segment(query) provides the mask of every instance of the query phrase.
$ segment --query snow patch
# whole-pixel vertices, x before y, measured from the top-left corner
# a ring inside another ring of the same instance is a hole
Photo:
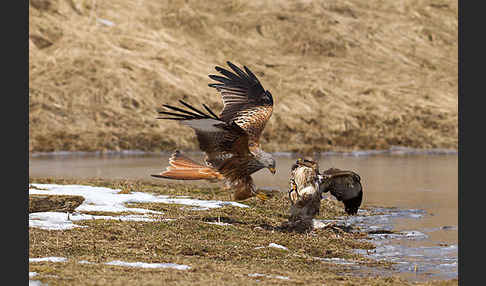
[[[82,226],[73,224],[74,221],[93,219],[107,219],[125,221],[155,221],[155,219],[146,214],[162,214],[161,212],[140,208],[134,208],[126,206],[132,203],[159,203],[187,205],[193,207],[201,209],[208,209],[219,208],[228,205],[247,208],[249,206],[235,202],[229,202],[213,200],[205,200],[191,199],[186,196],[180,197],[172,197],[164,195],[156,195],[140,192],[134,192],[127,194],[119,193],[121,189],[112,189],[104,187],[98,187],[82,185],[35,184],[30,184],[29,194],[56,195],[76,195],[85,197],[84,202],[76,208],[77,212],[83,211],[90,212],[132,212],[141,214],[143,215],[107,216],[97,216],[82,214],[73,214],[69,215],[65,213],[47,212],[33,213],[29,215],[29,227],[36,227],[51,230],[64,230]]]
[[[233,224],[221,222],[206,222],[204,223],[210,224],[224,226],[230,226]]]
[[[289,249],[284,246],[274,243],[271,243],[267,246],[270,247],[276,248],[280,249],[287,250]]]
[[[113,189],[102,187],[97,187],[81,185],[68,185],[46,184],[31,184],[33,187],[42,189],[44,190],[29,188],[29,194],[60,195],[77,195],[82,196],[86,199],[81,205],[76,208],[76,211],[90,211],[113,212],[127,212],[148,213],[161,214],[163,213],[147,209],[127,207],[125,204],[136,203],[156,203],[177,204],[186,205],[194,207],[207,208],[219,208],[225,206],[233,206],[247,208],[248,206],[240,203],[229,201],[207,200],[191,199],[186,196],[182,197],[172,197],[165,195],[157,195],[141,192],[134,192],[127,194],[120,194],[121,189]]]
[[[42,262],[66,262],[67,260],[67,258],[61,257],[45,257],[41,258],[29,258],[29,263]]]
[[[274,243],[270,243],[267,247],[277,248],[280,249],[285,250],[289,251],[287,250],[289,249],[284,246]],[[264,246],[260,246],[262,247],[256,247],[253,249],[261,249],[266,247]]]
[[[247,275],[250,277],[262,277],[273,278],[285,280],[289,280],[290,278],[286,276],[276,275],[272,275],[257,273],[251,273]]]
[[[62,230],[71,229],[77,227],[87,227],[85,226],[77,225],[72,222],[74,221],[88,220],[103,219],[107,220],[130,221],[156,221],[156,219],[141,215],[133,215],[111,216],[94,215],[82,214],[70,214],[59,212],[40,212],[36,213],[29,214],[29,227],[35,227],[48,230]]]
[[[177,264],[171,263],[155,263],[133,262],[128,262],[117,260],[109,262],[103,263],[107,265],[118,266],[132,267],[147,268],[170,268],[178,270],[187,270],[191,268],[190,266],[186,265]]]

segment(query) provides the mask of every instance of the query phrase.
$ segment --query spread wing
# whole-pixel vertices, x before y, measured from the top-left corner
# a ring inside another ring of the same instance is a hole
[[[255,75],[244,65],[245,72],[230,62],[226,62],[233,71],[232,72],[221,67],[215,67],[216,70],[224,76],[214,75],[209,75],[210,78],[220,83],[210,83],[209,87],[214,87],[221,93],[224,107],[220,115],[221,120],[228,123],[233,121],[245,131],[249,136],[249,141],[258,143],[261,134],[266,124],[272,113],[273,107],[273,97],[269,91],[265,91],[261,84]]]
[[[206,113],[196,108],[181,100],[179,102],[188,109],[167,105],[162,105],[172,112],[162,111],[158,113],[169,117],[159,117],[159,119],[179,120],[181,124],[189,126],[194,129],[198,140],[200,149],[207,154],[206,162],[217,168],[226,160],[235,156],[242,157],[246,157],[249,152],[248,145],[248,135],[240,126],[233,122],[225,122],[215,115],[213,111],[203,103]]]

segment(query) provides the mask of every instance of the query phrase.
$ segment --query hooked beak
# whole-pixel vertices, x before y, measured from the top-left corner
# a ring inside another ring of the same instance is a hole
[[[268,168],[270,172],[274,175],[275,175],[276,171],[276,169],[271,167],[269,168]]]

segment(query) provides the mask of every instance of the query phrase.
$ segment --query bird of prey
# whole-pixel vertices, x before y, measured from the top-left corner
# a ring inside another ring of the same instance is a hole
[[[342,170],[335,168],[330,168],[322,173],[319,180],[320,187],[324,193],[329,192],[339,201],[344,203],[346,213],[349,215],[356,215],[362,202],[363,194],[360,175],[352,171]]]
[[[232,63],[228,61],[228,65],[232,71],[216,66],[215,69],[222,75],[209,75],[209,77],[217,83],[210,83],[209,87],[215,88],[222,95],[223,109],[218,117],[207,105],[203,104],[205,112],[181,100],[179,101],[185,108],[163,104],[166,109],[158,112],[165,117],[159,117],[159,119],[175,120],[195,130],[200,149],[205,152],[205,164],[200,164],[190,159],[178,151],[174,152],[168,161],[170,165],[162,173],[152,176],[162,178],[182,180],[195,180],[222,181],[227,189],[234,190],[234,200],[243,200],[255,196],[265,200],[267,191],[256,189],[251,175],[261,169],[268,168],[273,175],[276,171],[276,164],[271,154],[264,152],[260,145],[260,137],[267,122],[272,114],[274,100],[271,93],[263,88],[260,82],[253,72],[244,65],[244,71]]]
[[[291,203],[289,222],[285,223],[286,227],[302,231],[313,229],[313,218],[319,213],[322,195],[322,192],[319,185],[319,169],[316,162],[309,160],[298,159],[291,169],[289,181],[289,199]]]
[[[319,195],[319,204],[322,193],[330,192],[338,200],[344,203],[346,214],[353,215],[357,213],[362,201],[363,194],[360,175],[352,171],[342,170],[335,168],[331,168],[321,173],[319,171],[319,167],[317,162],[307,159],[301,159],[299,158],[291,168],[289,195],[290,202],[294,205],[298,202],[302,201],[301,197],[302,191],[306,187],[311,187],[315,189],[314,193]],[[319,209],[318,205],[312,206],[310,200],[307,204],[314,209],[314,213],[318,213]],[[317,202],[312,203],[317,205]]]

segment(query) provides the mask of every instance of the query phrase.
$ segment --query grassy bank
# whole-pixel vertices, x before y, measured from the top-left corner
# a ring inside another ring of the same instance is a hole
[[[154,222],[133,222],[113,220],[90,220],[75,222],[86,227],[67,230],[46,230],[29,228],[29,257],[66,257],[68,262],[57,263],[47,262],[29,264],[29,271],[38,273],[32,280],[39,280],[50,285],[98,285],[102,284],[117,285],[193,285],[285,285],[381,285],[457,285],[457,280],[413,284],[396,277],[375,277],[374,271],[386,268],[388,264],[370,260],[352,252],[354,248],[373,249],[373,244],[359,240],[367,235],[363,233],[348,233],[338,229],[320,229],[311,234],[287,232],[279,228],[280,224],[287,219],[289,203],[284,196],[272,198],[264,203],[257,200],[244,201],[250,208],[227,206],[216,209],[194,211],[180,205],[154,203],[132,205],[163,212],[160,218],[174,219],[170,221],[161,220]],[[183,195],[201,199],[228,200],[229,194],[215,188],[200,188],[192,186],[128,180],[30,178],[30,183],[78,184],[119,188],[124,193],[139,191],[157,194]],[[155,263],[174,263],[192,266],[190,270],[158,269],[147,269],[113,266],[103,264],[115,260]],[[318,218],[331,219],[344,214],[342,205],[334,201],[323,201],[321,213]],[[341,258],[356,261],[366,271],[353,269],[345,265],[321,261],[317,258]],[[283,244],[288,250],[265,247],[271,243]],[[268,277],[254,277],[250,275],[255,273],[266,274]],[[207,222],[223,222],[231,225],[214,225]],[[92,264],[81,264],[82,259]]]
[[[200,1],[131,1],[31,0],[29,6],[29,152],[115,150],[150,150],[197,149],[194,133],[187,127],[156,120],[156,110],[163,104],[182,99],[197,105],[206,103],[216,111],[221,111],[221,99],[215,91],[207,86],[215,65],[224,65],[227,60],[250,67],[275,97],[274,113],[263,135],[263,147],[269,151],[383,149],[396,145],[418,148],[457,148],[458,7],[455,1],[418,0],[396,1],[309,1],[291,0],[278,2],[227,0],[208,3]]]

